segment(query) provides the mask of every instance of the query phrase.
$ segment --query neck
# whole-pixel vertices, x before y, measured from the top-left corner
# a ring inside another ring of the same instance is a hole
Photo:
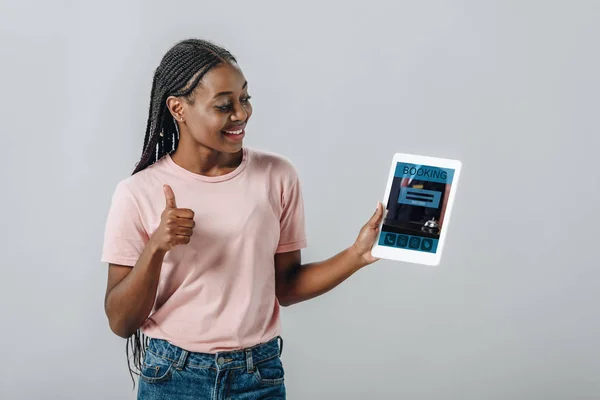
[[[226,174],[236,169],[241,163],[243,155],[243,150],[233,153],[227,153],[218,151],[199,144],[189,145],[180,141],[176,150],[171,155],[172,160],[181,167],[196,174],[207,176],[218,176]]]

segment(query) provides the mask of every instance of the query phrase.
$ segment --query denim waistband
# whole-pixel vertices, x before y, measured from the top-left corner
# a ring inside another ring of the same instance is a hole
[[[175,364],[177,369],[181,369],[185,366],[201,368],[215,368],[219,370],[230,369],[235,369],[245,367],[252,372],[255,364],[280,356],[283,349],[283,340],[280,335],[269,341],[249,348],[238,350],[219,352],[213,354],[192,352],[185,350],[162,339],[151,338],[148,347],[146,351],[170,361]]]

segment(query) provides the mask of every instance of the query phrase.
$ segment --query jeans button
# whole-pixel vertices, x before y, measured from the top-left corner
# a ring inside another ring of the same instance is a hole
[[[225,361],[223,357],[219,357],[217,361],[218,365],[222,365],[226,362]]]

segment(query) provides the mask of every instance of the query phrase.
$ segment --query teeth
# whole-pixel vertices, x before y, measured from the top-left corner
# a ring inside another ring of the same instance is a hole
[[[236,131],[225,131],[225,133],[229,134],[238,135],[242,133],[243,129]]]

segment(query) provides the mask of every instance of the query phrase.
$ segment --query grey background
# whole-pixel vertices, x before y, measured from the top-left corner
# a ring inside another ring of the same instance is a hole
[[[211,1],[46,2],[40,1],[0,1],[0,99],[2,151],[1,322],[0,399],[134,399],[125,361],[124,341],[110,332],[103,309],[107,267],[99,262],[106,213],[116,182],[128,175],[140,154],[153,70],[170,45],[192,35],[222,43],[238,57],[250,84],[255,113],[248,129],[247,145],[281,153],[294,161],[303,182],[310,247],[302,254],[307,262],[326,258],[350,245],[382,195],[392,154],[397,151],[461,159],[464,166],[442,264],[436,268],[384,261],[365,268],[335,290],[315,300],[284,309],[285,361],[289,399],[600,399],[600,271],[597,257],[599,217],[598,140],[600,1],[381,1],[355,2]]]

